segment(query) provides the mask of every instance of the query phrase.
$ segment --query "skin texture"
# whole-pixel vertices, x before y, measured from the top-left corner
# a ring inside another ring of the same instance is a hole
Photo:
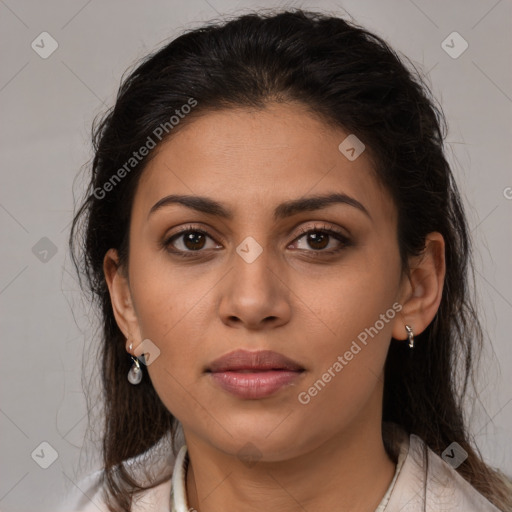
[[[390,196],[373,177],[367,153],[350,162],[337,148],[349,133],[328,126],[295,104],[271,104],[263,111],[236,109],[207,113],[161,144],[143,173],[136,192],[132,210],[128,269],[119,268],[115,249],[105,255],[104,268],[118,325],[134,348],[148,338],[160,349],[160,356],[147,367],[154,387],[167,408],[182,423],[191,461],[187,475],[188,504],[201,512],[228,510],[307,510],[374,511],[392,480],[395,466],[386,453],[381,436],[383,369],[391,337],[407,340],[406,323],[419,335],[432,321],[440,303],[445,270],[443,237],[438,233],[429,234],[424,255],[411,260],[411,276],[402,275],[397,242],[397,213]],[[295,383],[264,399],[246,400],[237,398],[217,387],[203,370],[215,359],[237,348],[275,350],[300,363],[306,369]],[[314,384],[363,331],[373,325],[396,302],[403,307],[306,406],[296,398]],[[275,222],[273,209],[283,201],[332,192],[346,193],[364,205],[372,218],[350,205],[334,204],[321,210],[303,212]],[[234,220],[226,220],[178,205],[165,206],[147,217],[152,205],[169,194],[201,195],[215,199],[234,211]],[[210,238],[199,240],[199,252],[182,236],[174,240],[174,248],[194,254],[186,260],[162,248],[162,242],[187,225],[207,231]],[[346,246],[332,237],[312,243],[304,232],[326,228],[338,229],[352,242]],[[235,250],[248,235],[254,238],[264,251],[249,264]],[[245,464],[237,454],[248,443],[258,460],[254,465]],[[335,255],[318,255],[338,247],[342,249]]]

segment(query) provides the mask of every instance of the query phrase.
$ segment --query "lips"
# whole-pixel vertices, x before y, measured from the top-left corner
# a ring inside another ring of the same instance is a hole
[[[267,350],[263,350],[254,352],[243,350],[236,350],[218,358],[211,363],[206,370],[208,373],[220,373],[230,371],[241,373],[248,373],[265,372],[273,370],[277,371],[281,370],[301,372],[305,369],[297,362],[283,355],[273,351]]]
[[[235,350],[213,361],[205,371],[216,387],[239,399],[248,400],[257,400],[267,398],[290,386],[296,385],[299,379],[303,378],[305,370],[299,363],[283,355],[273,351],[265,350],[254,352],[243,350]]]
[[[295,385],[305,375],[305,368],[295,361],[274,351],[264,350],[253,352],[242,350],[235,350],[213,361],[205,371],[216,387],[239,399],[254,400],[270,397],[285,388]]]

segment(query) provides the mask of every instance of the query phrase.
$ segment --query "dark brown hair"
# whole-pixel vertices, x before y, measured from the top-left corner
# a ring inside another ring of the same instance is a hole
[[[148,57],[122,81],[114,107],[93,127],[94,157],[86,196],[75,215],[70,237],[74,264],[100,306],[103,330],[101,352],[105,427],[103,441],[104,483],[111,511],[130,511],[133,497],[146,488],[123,466],[123,461],[145,453],[170,434],[173,442],[178,422],[159,399],[146,372],[141,385],[131,386],[126,379],[131,362],[125,350],[125,339],[115,321],[102,267],[104,255],[111,247],[118,250],[122,266],[127,264],[130,211],[138,180],[153,151],[135,165],[126,167],[135,152],[164,124],[168,138],[196,117],[213,110],[243,107],[262,109],[270,102],[298,102],[325,122],[356,135],[366,146],[374,164],[376,176],[391,194],[398,211],[398,242],[404,272],[408,272],[407,257],[422,253],[427,233],[439,231],[445,239],[446,276],[440,308],[431,324],[417,337],[414,350],[409,352],[406,343],[392,339],[385,367],[383,420],[398,423],[409,433],[417,434],[438,455],[455,440],[469,455],[456,471],[502,510],[511,510],[512,502],[503,473],[486,465],[472,444],[463,416],[463,401],[484,338],[469,287],[469,277],[474,279],[469,233],[462,202],[442,147],[447,125],[442,112],[414,65],[409,68],[384,40],[352,22],[336,17],[298,9],[269,13],[252,13],[185,32]],[[171,127],[169,119],[192,100],[197,103],[190,112]],[[151,486],[161,483],[171,475],[161,475]],[[122,179],[112,181],[123,167]]]

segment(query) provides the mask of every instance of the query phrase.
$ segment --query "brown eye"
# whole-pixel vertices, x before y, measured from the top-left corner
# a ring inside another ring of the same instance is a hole
[[[208,233],[198,228],[186,227],[162,242],[165,249],[172,253],[188,256],[188,253],[200,252],[206,249],[211,249],[219,247],[216,243],[209,247],[207,245],[209,240],[213,241],[213,240]]]
[[[181,235],[182,237],[183,243],[186,248],[192,250],[198,250],[203,248],[205,244],[206,237],[203,233],[196,231],[188,232]]]
[[[330,235],[325,233],[313,232],[306,235],[307,242],[312,248],[317,249],[325,249],[329,242]]]
[[[307,231],[295,240],[296,245],[301,239],[305,239],[305,244],[307,247],[299,248],[299,250],[313,250],[313,252],[318,252],[330,254],[337,252],[350,245],[349,239],[340,233],[331,229],[312,229]],[[332,239],[338,242],[336,247],[326,250],[325,251]]]

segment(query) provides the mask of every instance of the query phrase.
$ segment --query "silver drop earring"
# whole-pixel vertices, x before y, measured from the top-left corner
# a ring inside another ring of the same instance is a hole
[[[140,367],[140,364],[137,358],[130,354],[130,356],[133,360],[133,364],[128,373],[128,380],[132,385],[136,385],[140,383],[142,379],[143,375],[142,371]],[[131,343],[129,349],[131,353],[133,343]]]
[[[414,336],[413,331],[411,327],[407,325],[405,325],[405,328],[407,332],[409,343],[409,347],[412,349],[414,346]]]

